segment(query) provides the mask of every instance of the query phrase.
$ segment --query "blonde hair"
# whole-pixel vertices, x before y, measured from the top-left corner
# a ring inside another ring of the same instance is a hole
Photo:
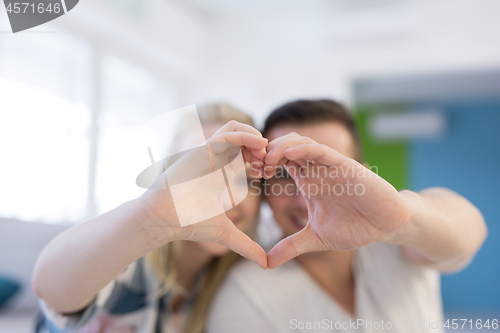
[[[188,316],[183,332],[186,333],[203,333],[210,305],[219,287],[227,273],[233,264],[242,257],[230,250],[229,252],[222,256],[213,258],[207,265],[204,271],[201,284],[201,291],[196,300],[192,310]],[[153,251],[147,255],[147,259],[155,272],[163,282],[161,294],[166,293],[176,287],[176,278],[175,259],[182,249],[183,241],[174,241],[163,246]],[[253,126],[253,121],[251,117],[239,110],[226,103],[214,103],[202,106],[198,111],[202,126],[217,124],[224,124],[233,120]],[[253,238],[256,236],[257,224],[257,218],[253,222],[246,234]]]

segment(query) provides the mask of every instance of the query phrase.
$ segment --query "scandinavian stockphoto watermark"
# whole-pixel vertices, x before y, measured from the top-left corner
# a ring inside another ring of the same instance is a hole
[[[53,20],[65,14],[74,8],[78,4],[79,0],[28,0],[4,0],[4,3],[13,33],[15,33],[35,27]]]
[[[364,179],[378,176],[378,166],[364,166],[354,161],[349,165],[334,165],[332,166],[320,165],[311,161],[305,161],[304,165],[293,165],[285,167],[277,167],[275,175],[271,178],[266,180],[262,183],[256,180],[251,180],[250,185],[253,191],[249,192],[253,195],[280,196],[293,196],[302,195],[309,200],[316,196],[363,196],[366,192],[366,188],[362,181]],[[259,169],[260,165],[252,162],[251,168],[255,170]],[[267,172],[264,167],[264,174]]]

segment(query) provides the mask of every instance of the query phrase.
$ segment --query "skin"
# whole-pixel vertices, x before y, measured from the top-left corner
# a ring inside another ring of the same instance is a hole
[[[252,222],[259,209],[260,201],[257,196],[249,195],[242,202],[232,209],[226,212],[226,216],[242,231],[246,231]],[[222,256],[230,250],[227,247],[218,243],[210,242],[186,242],[185,246],[189,246],[199,248],[199,254],[205,253],[205,256],[208,256],[207,262],[214,256]],[[205,137],[211,137],[225,124],[221,123],[214,124],[203,126]],[[247,164],[247,169],[248,177],[252,177],[249,172],[249,167]],[[185,144],[190,143],[188,137],[184,141]],[[189,145],[190,148],[193,145]],[[190,258],[185,258],[189,260]]]
[[[215,257],[220,257],[230,251],[227,247],[219,243],[198,241],[185,241],[175,263],[177,274],[177,283],[187,289],[192,287],[198,274],[209,261]],[[226,212],[226,216],[230,219],[233,224],[238,227],[241,231],[246,232],[254,221],[255,217],[259,210],[260,204],[260,200],[259,196],[249,194],[242,202],[232,209]]]
[[[247,228],[257,209],[258,205],[256,197],[248,196],[248,201],[229,212],[204,221],[184,227],[180,227],[172,197],[167,185],[167,189],[149,189],[139,198],[129,201],[110,211],[78,225],[57,236],[44,249],[36,262],[32,278],[32,285],[35,293],[55,309],[63,313],[72,313],[84,308],[94,299],[96,294],[130,264],[157,248],[175,240],[187,240],[183,255],[186,259],[178,264],[179,273],[187,286],[199,270],[212,256],[221,255],[227,251],[226,247],[257,263],[263,268],[267,268],[267,256],[263,249],[240,230]],[[229,142],[241,147],[247,162],[255,162],[263,159],[268,141],[253,127],[232,121],[218,130],[208,141],[213,142]],[[214,242],[222,245],[216,247],[207,243],[196,244],[191,241],[204,242]],[[166,171],[158,181],[166,181]],[[254,176],[259,174],[259,170],[251,170]],[[192,259],[192,264],[185,264],[188,259]],[[214,159],[218,156],[213,152]]]
[[[199,242],[185,241],[175,263],[177,275],[177,283],[187,289],[192,287],[197,275],[212,258],[222,256],[230,251],[227,247],[219,243],[198,241]],[[238,227],[241,231],[246,232],[254,220],[260,205],[260,197],[253,195],[247,195],[247,197],[239,204],[226,212],[226,216],[230,219],[233,224]],[[215,123],[203,126],[205,137],[212,137],[225,123]],[[181,144],[187,147],[192,147],[191,136],[186,136]],[[250,168],[247,164],[247,174],[249,178],[253,178],[250,173]]]
[[[462,268],[471,260],[486,238],[487,231],[482,215],[469,201],[452,191],[441,188],[430,188],[417,193],[410,191],[396,191],[393,186],[354,160],[356,152],[352,138],[347,130],[338,123],[332,122],[302,126],[284,125],[270,130],[264,169],[267,180],[273,176],[278,166],[285,166],[297,185],[307,189],[310,184],[322,185],[326,184],[333,188],[337,183],[345,187],[364,186],[364,195],[348,195],[345,190],[342,195],[322,194],[313,195],[311,191],[304,190],[304,195],[288,196],[269,196],[267,199],[285,236],[268,254],[268,266],[273,269],[294,257],[321,286],[349,312],[354,315],[354,279],[351,267],[354,250],[373,242],[384,242],[400,245],[406,259],[412,264],[435,268],[445,272]],[[345,170],[355,171],[354,175],[349,172],[331,177],[329,172],[314,176],[297,172],[301,166],[308,169]]]

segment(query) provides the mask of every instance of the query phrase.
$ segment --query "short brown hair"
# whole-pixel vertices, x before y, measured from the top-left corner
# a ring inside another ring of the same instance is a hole
[[[270,131],[276,127],[283,125],[296,125],[300,126],[309,125],[327,122],[334,122],[343,125],[350,133],[356,149],[356,158],[358,162],[362,162],[362,157],[360,139],[352,113],[345,107],[339,103],[329,99],[320,99],[316,100],[299,100],[287,103],[274,110],[267,118],[262,132],[264,136],[268,135]]]

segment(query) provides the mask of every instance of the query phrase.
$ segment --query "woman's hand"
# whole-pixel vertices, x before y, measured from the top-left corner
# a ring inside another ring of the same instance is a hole
[[[218,187],[220,182],[216,179],[213,184],[205,182],[179,182],[183,195],[182,202],[173,200],[173,184],[180,176],[184,179],[193,179],[197,176],[210,174],[215,166],[225,165],[230,158],[241,151],[245,161],[251,163],[253,176],[260,176],[262,161],[266,155],[267,139],[263,139],[259,131],[252,127],[235,121],[231,121],[218,130],[207,142],[206,149],[212,148],[205,152],[203,148],[189,152],[166,170],[160,180],[167,184],[166,189],[149,189],[140,198],[143,216],[140,220],[144,221],[143,228],[148,231],[152,238],[164,243],[174,240],[185,240],[215,242],[224,245],[243,256],[256,262],[263,268],[267,268],[267,256],[263,249],[240,230],[222,213],[197,223],[181,227],[180,217],[188,215],[198,209],[218,211],[223,212],[221,199],[226,187]]]
[[[149,189],[139,198],[126,202],[112,210],[75,226],[57,236],[44,248],[36,263],[32,279],[32,284],[36,294],[58,311],[66,313],[76,312],[88,305],[99,291],[129,265],[153,250],[171,241],[179,239],[216,242],[223,244],[244,256],[257,262],[263,267],[267,267],[267,258],[265,252],[247,236],[242,232],[223,214],[216,216],[209,220],[185,227],[180,227],[171,193],[168,189]],[[259,132],[252,127],[235,122],[230,122],[218,131],[210,140],[214,142],[226,142],[241,147],[247,160],[255,162],[264,157],[267,140],[262,138]],[[214,152],[215,158],[218,153]]]
[[[307,202],[308,210],[308,224],[300,231],[280,241],[268,254],[269,268],[274,268],[305,252],[328,250],[345,251],[353,250],[376,241],[390,241],[409,224],[410,216],[409,205],[392,185],[359,163],[339,153],[330,147],[319,144],[307,137],[302,137],[295,133],[290,133],[269,143],[265,160],[265,179],[273,176],[277,167],[283,165],[299,187]]]

